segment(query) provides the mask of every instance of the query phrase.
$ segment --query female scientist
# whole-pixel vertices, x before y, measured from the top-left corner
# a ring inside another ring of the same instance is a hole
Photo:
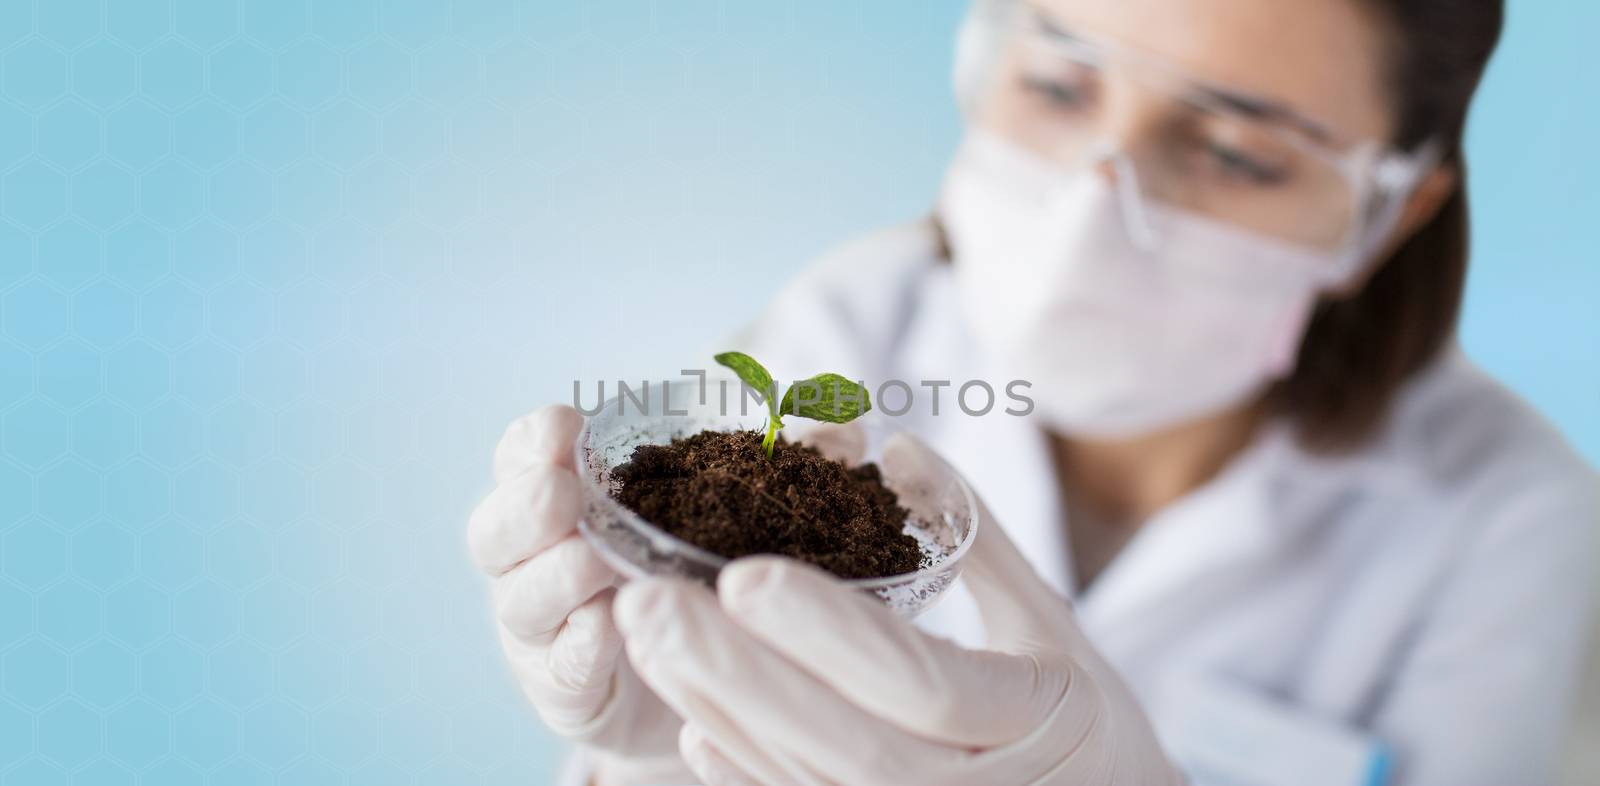
[[[956,82],[968,132],[946,175],[933,220],[883,233],[823,260],[797,278],[734,344],[784,370],[833,370],[861,380],[1026,379],[1036,409],[1027,417],[912,414],[896,424],[922,438],[891,442],[884,471],[914,477],[933,451],[957,465],[988,504],[960,593],[912,626],[805,567],[773,558],[742,559],[723,572],[717,591],[665,580],[621,583],[575,534],[579,487],[569,456],[581,419],[569,407],[546,408],[512,425],[494,457],[499,484],[469,523],[473,554],[493,578],[502,644],[526,693],[550,727],[585,749],[574,782],[993,786],[1176,783],[1453,786],[1548,783],[1584,646],[1600,493],[1595,474],[1529,408],[1466,361],[1452,341],[1467,263],[1468,206],[1461,139],[1470,100],[1500,32],[1502,0],[996,0],[977,3],[960,33]]]

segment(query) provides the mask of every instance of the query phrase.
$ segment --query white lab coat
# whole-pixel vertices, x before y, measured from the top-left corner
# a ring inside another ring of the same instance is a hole
[[[995,413],[979,418],[962,414],[945,388],[937,418],[921,404],[892,425],[918,434],[962,471],[1040,574],[1074,604],[1088,635],[1133,688],[1172,754],[1200,783],[1253,785],[1394,783],[1406,786],[1499,786],[1549,783],[1576,686],[1588,625],[1600,532],[1600,482],[1594,472],[1527,406],[1453,350],[1404,390],[1387,425],[1371,444],[1352,455],[1330,459],[1301,450],[1284,424],[1275,424],[1210,483],[1172,504],[1149,521],[1082,597],[1074,597],[1063,509],[1038,421]],[[832,370],[875,385],[885,379],[988,379],[999,392],[1004,387],[967,336],[931,226],[913,223],[855,242],[799,273],[758,321],[722,347],[747,350],[784,379]],[[967,643],[981,643],[981,624],[969,597],[957,590],[917,624]]]

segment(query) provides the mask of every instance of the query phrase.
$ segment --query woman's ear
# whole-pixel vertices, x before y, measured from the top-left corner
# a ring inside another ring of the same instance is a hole
[[[1453,162],[1444,162],[1422,180],[1405,205],[1399,219],[1387,238],[1363,273],[1330,294],[1336,299],[1356,294],[1364,289],[1369,279],[1391,258],[1401,246],[1435,218],[1460,185],[1460,170]]]

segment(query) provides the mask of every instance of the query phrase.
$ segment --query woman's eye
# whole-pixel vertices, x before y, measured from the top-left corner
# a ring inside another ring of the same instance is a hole
[[[1219,144],[1212,143],[1208,147],[1208,151],[1218,167],[1225,175],[1246,181],[1254,185],[1267,186],[1278,185],[1286,179],[1286,174],[1282,168],[1261,162],[1245,153]]]
[[[1024,87],[1029,91],[1042,96],[1055,104],[1067,107],[1077,107],[1083,104],[1086,99],[1083,89],[1079,86],[1041,77],[1024,75],[1021,80]]]

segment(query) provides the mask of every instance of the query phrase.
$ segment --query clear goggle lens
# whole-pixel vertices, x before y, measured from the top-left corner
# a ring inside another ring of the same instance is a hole
[[[1019,4],[1012,14],[982,20],[977,34],[990,37],[985,46],[991,54],[968,108],[970,122],[1050,162],[1069,168],[1099,165],[1109,144],[1132,166],[1115,175],[1136,175],[1139,194],[1150,202],[1241,227],[1289,243],[1325,250],[1341,250],[1359,241],[1385,207],[1383,201],[1411,188],[1408,182],[1379,183],[1377,173],[1386,159],[1384,149],[1368,145],[1341,152],[1312,140],[1307,131],[1248,102],[1236,101],[1132,54],[1053,30]]]

